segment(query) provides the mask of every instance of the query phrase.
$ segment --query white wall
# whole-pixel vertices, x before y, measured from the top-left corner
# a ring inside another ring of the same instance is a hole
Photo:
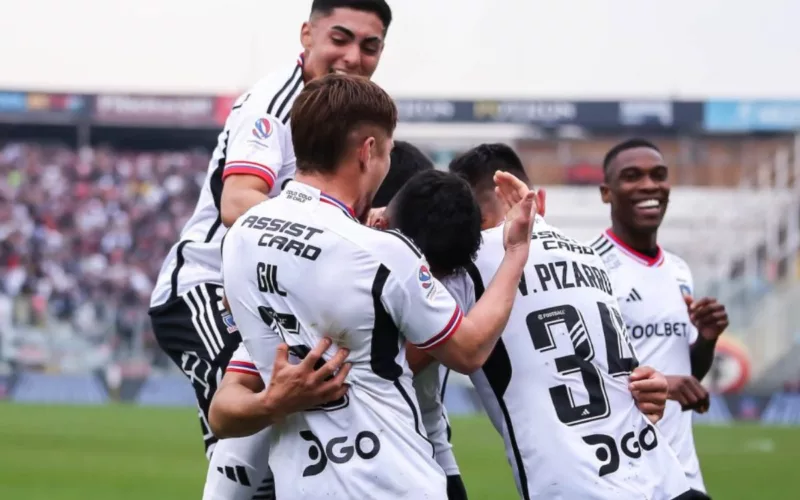
[[[576,97],[593,98],[636,97],[800,97],[800,0],[447,0],[390,0],[397,20],[390,31],[385,57],[375,79],[398,97]],[[278,65],[291,61],[299,49],[298,28],[308,13],[309,0],[0,0],[0,88],[207,93],[236,92]]]

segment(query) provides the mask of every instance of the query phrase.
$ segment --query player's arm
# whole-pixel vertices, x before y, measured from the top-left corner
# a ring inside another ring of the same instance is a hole
[[[270,413],[265,396],[264,383],[254,366],[248,370],[243,367],[233,368],[237,365],[233,362],[226,372],[217,391],[212,399],[209,414],[209,423],[214,434],[221,438],[240,437],[254,434],[272,423],[273,417]]]
[[[287,158],[293,157],[292,151],[285,151],[287,128],[280,120],[268,114],[252,99],[245,98],[242,102],[236,104],[228,118],[229,131],[225,152],[225,164],[222,175],[223,184],[220,205],[221,220],[226,227],[230,227],[239,217],[252,207],[265,200],[274,186],[279,172]]]
[[[506,204],[507,221],[504,230],[505,255],[488,287],[466,316],[443,285],[434,279],[434,285],[428,289],[421,287],[415,271],[404,284],[406,304],[397,312],[408,340],[421,350],[425,351],[448,367],[462,373],[469,374],[480,368],[489,357],[507,322],[517,293],[517,287],[529,254],[531,232],[536,206],[533,193],[524,185],[525,194],[518,197],[519,202],[510,204],[502,189],[514,189],[516,178],[512,182],[499,173],[495,180],[498,186],[498,193]],[[431,332],[431,325],[441,325],[440,330]]]
[[[275,349],[271,360],[272,368],[266,375],[266,383],[253,363],[232,361],[227,370],[222,384],[212,399],[209,417],[209,425],[216,436],[222,438],[241,437],[254,434],[292,414],[339,399],[347,392],[348,386],[345,381],[351,365],[343,363],[350,351],[341,349],[318,369],[314,367],[332,343],[330,339],[322,339],[299,364],[294,365],[289,362],[289,350],[286,344],[279,344]]]
[[[435,360],[432,356],[410,343],[406,342],[406,358],[410,369],[415,376],[430,365]]]
[[[725,330],[729,324],[728,315],[724,306],[715,299],[707,297],[696,301],[687,296],[686,300],[691,322],[694,328],[692,334],[694,341],[690,348],[690,355],[692,374],[697,380],[702,380],[710,369],[713,362],[715,349],[718,338]]]
[[[464,374],[470,374],[482,367],[493,350],[507,323],[516,295],[523,268],[527,260],[528,253],[526,248],[524,255],[507,252],[493,279],[482,296],[463,319],[449,338],[433,345],[419,346],[448,367]]]

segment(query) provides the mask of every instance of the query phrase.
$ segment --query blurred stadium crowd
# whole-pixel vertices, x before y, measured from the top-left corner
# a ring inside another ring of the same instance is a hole
[[[208,156],[205,152],[180,151],[155,153],[118,151],[108,148],[70,148],[63,145],[32,142],[10,142],[0,146],[0,292],[14,330],[50,330],[59,326],[78,333],[93,345],[105,347],[117,357],[129,357],[136,348],[151,348],[146,313],[154,280],[163,259],[194,207],[207,166]],[[45,347],[17,339],[5,348],[22,348],[15,357],[33,364],[47,356]]]

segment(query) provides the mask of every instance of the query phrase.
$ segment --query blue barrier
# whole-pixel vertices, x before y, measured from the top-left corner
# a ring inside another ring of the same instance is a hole
[[[794,393],[779,393],[772,396],[766,406],[761,416],[761,422],[774,425],[796,425],[800,424],[800,394]]]
[[[135,398],[137,404],[149,406],[196,406],[196,399],[195,394],[189,382],[185,377],[178,375],[169,375],[167,376],[154,376],[147,379],[140,388]]]
[[[68,404],[81,404],[92,405],[103,404],[109,401],[108,394],[102,382],[95,376],[90,374],[76,375],[59,375],[36,373],[20,373],[14,382],[9,392],[9,399],[16,402],[35,403]]]

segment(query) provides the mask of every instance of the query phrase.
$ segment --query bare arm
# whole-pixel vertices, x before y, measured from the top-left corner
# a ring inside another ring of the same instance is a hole
[[[504,228],[504,245],[506,249],[505,255],[492,280],[481,297],[463,320],[448,342],[440,344],[428,352],[451,369],[467,374],[474,372],[485,363],[505,328],[516,297],[518,284],[529,255],[531,232],[537,207],[535,200],[536,194],[516,178],[503,172],[495,174],[496,192],[505,209],[506,221]]]
[[[271,187],[263,178],[253,175],[230,175],[224,182],[221,198],[220,207],[221,220],[225,227],[230,227],[242,215],[248,210],[254,206],[268,199],[268,194]]]
[[[214,435],[220,438],[242,437],[254,434],[267,427],[273,423],[277,412],[269,407],[263,381],[260,376],[228,371],[224,376],[220,385],[212,400],[209,413],[209,424]]]
[[[422,350],[410,343],[406,343],[406,358],[410,369],[415,376],[417,374],[429,366],[435,359]]]
[[[306,410],[342,398],[349,388],[345,381],[351,365],[343,363],[350,351],[341,349],[318,369],[313,368],[331,344],[330,339],[322,339],[300,363],[294,365],[289,363],[289,347],[282,343],[277,350],[267,388],[261,376],[228,370],[219,389],[212,399],[209,417],[209,425],[216,436],[222,438],[241,437],[254,434],[294,413]]]
[[[505,328],[513,305],[521,275],[528,256],[527,247],[523,252],[507,252],[493,279],[482,296],[464,319],[448,341],[428,351],[434,357],[450,368],[462,373],[469,374],[477,370],[485,363]]]

